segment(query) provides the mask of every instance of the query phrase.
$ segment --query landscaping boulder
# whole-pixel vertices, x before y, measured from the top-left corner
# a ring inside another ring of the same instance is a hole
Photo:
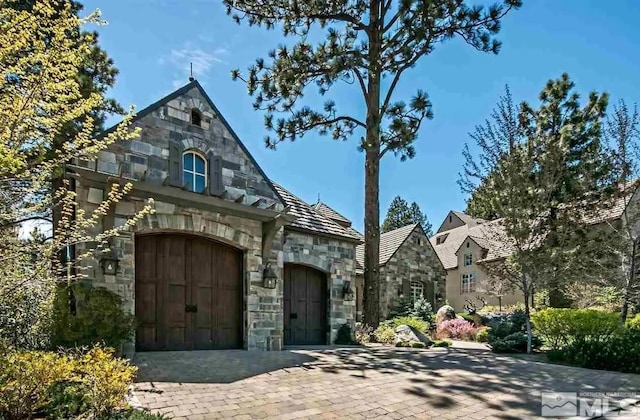
[[[436,316],[436,326],[438,326],[444,321],[454,319],[456,318],[456,314],[454,308],[448,305],[445,305],[438,309]]]
[[[429,337],[417,330],[408,325],[401,325],[395,328],[395,335],[394,342],[395,344],[402,343],[421,342],[425,344],[425,346],[429,347],[432,343]]]

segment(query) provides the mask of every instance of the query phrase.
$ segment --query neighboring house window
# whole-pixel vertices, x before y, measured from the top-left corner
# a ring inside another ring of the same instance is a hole
[[[471,266],[473,263],[473,256],[470,252],[469,254],[464,254],[464,260],[463,265],[466,266]]]
[[[462,274],[461,285],[461,293],[471,293],[476,291],[476,283],[475,274],[473,273]]]
[[[183,154],[183,183],[189,191],[200,193],[204,191],[207,184],[207,163],[205,158],[199,153],[192,151],[188,151]]]
[[[194,108],[194,109],[191,110],[191,122],[192,124],[197,126],[201,126],[202,116],[199,110]]]
[[[424,285],[422,282],[418,281],[411,281],[410,285],[411,287],[411,300],[414,302],[420,297],[424,295]]]

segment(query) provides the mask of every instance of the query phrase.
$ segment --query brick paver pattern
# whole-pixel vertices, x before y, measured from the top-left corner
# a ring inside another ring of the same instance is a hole
[[[583,391],[640,391],[640,376],[552,365],[524,359],[497,355],[486,350],[463,348],[402,349],[379,347],[287,350],[280,352],[211,351],[137,353],[133,361],[140,367],[134,395],[143,407],[171,418],[194,419],[232,418],[237,419],[277,418],[281,419],[314,418],[366,419],[384,417],[394,419],[530,419],[540,416],[540,391],[574,392]]]

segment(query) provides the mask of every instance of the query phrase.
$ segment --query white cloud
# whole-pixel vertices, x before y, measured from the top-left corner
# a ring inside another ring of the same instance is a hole
[[[188,76],[190,69],[190,64],[193,64],[193,75],[197,78],[206,76],[214,66],[219,64],[226,65],[228,63],[222,59],[228,52],[225,48],[216,48],[209,51],[198,47],[194,47],[188,44],[183,47],[178,49],[172,49],[165,61],[176,67],[181,72],[185,72]]]

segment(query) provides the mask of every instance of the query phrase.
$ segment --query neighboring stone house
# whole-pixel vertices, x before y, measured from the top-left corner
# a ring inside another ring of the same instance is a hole
[[[499,305],[499,298],[493,294],[483,293],[489,282],[482,264],[503,259],[509,255],[512,251],[504,232],[500,219],[489,221],[475,218],[460,212],[450,211],[435,234],[430,241],[446,271],[446,300],[457,311],[462,311],[468,299],[475,304],[480,304],[479,296],[490,305]],[[585,223],[592,225],[622,221],[624,215],[638,209],[630,204],[637,202],[639,192],[634,188],[625,187],[625,196],[618,199],[612,207],[585,221]],[[524,301],[523,294],[516,288],[501,297],[502,306],[511,305]]]
[[[112,254],[82,260],[83,273],[91,284],[108,288],[123,297],[126,310],[136,315],[135,350],[245,349],[280,350],[284,344],[331,344],[341,323],[354,324],[356,302],[343,299],[355,280],[355,248],[361,241],[358,235],[329,219],[279,186],[274,186],[196,80],[137,113],[132,125],[142,129],[138,140],[116,142],[91,161],[80,161],[68,166],[68,176],[76,190],[80,210],[93,211],[105,197],[111,184],[131,182],[134,188],[96,227],[94,233],[123,224],[151,198],[155,198],[155,213],[146,217],[129,232],[111,240]],[[86,250],[79,244],[74,251],[78,255]]]
[[[445,271],[420,224],[413,224],[380,234],[380,251],[379,255],[380,275],[380,313],[381,319],[386,319],[390,311],[402,296],[410,297],[414,300],[419,296],[423,296],[432,306],[436,310],[444,303],[445,295]],[[364,266],[364,245],[359,245],[356,249],[356,257],[358,264],[358,276],[356,284],[357,306],[358,320],[362,315],[363,308],[364,280],[362,270]]]

